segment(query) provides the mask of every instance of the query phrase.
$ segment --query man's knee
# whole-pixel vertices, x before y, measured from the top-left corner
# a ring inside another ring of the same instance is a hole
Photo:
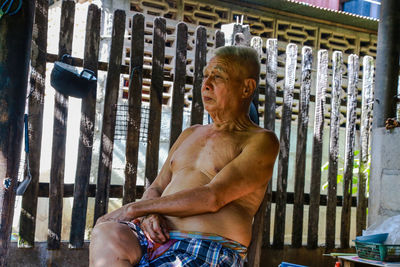
[[[128,260],[131,264],[135,264],[139,262],[142,255],[141,247],[136,235],[127,225],[115,222],[105,222],[97,225],[94,228],[91,235],[90,254],[91,261],[101,257],[105,257],[106,256],[118,259],[123,259]]]

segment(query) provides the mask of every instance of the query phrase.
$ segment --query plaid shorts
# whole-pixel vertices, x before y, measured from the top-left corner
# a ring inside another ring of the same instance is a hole
[[[186,238],[175,240],[171,235],[171,246],[162,254],[152,259],[148,252],[148,247],[151,242],[147,240],[142,230],[138,225],[131,222],[123,222],[126,224],[133,230],[136,232],[141,246],[143,255],[137,267],[178,267],[182,266],[195,267],[242,267],[244,263],[244,259],[240,255],[240,254],[231,249],[224,246],[219,242],[194,238]]]

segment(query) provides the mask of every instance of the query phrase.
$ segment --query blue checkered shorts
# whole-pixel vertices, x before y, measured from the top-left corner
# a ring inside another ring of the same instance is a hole
[[[238,253],[233,250],[223,246],[218,242],[193,238],[186,238],[181,240],[177,240],[167,251],[156,259],[150,260],[147,251],[148,241],[140,227],[133,223],[126,223],[130,228],[136,232],[142,249],[143,255],[137,267],[178,267],[182,266],[193,267],[242,267],[244,263],[243,259]]]

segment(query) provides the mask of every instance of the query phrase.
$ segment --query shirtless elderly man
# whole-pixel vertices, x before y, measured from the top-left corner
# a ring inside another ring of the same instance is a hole
[[[271,177],[275,160],[279,149],[279,144],[274,133],[261,128],[251,122],[248,113],[253,94],[257,86],[260,68],[257,52],[253,48],[228,46],[217,49],[215,55],[204,69],[204,78],[201,91],[204,107],[213,119],[213,123],[208,125],[196,125],[184,130],[173,146],[159,174],[151,186],[146,190],[141,201],[128,204],[99,218],[93,231],[90,247],[90,266],[242,266],[247,248],[250,242],[253,218],[263,198],[268,182]]]

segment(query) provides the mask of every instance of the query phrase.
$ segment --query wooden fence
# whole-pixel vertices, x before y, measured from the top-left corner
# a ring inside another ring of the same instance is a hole
[[[342,94],[343,56],[341,52],[333,53],[331,62],[327,51],[321,49],[317,54],[317,65],[313,67],[313,54],[311,48],[303,47],[300,54],[296,44],[288,44],[286,52],[282,118],[276,118],[277,75],[278,59],[277,40],[269,39],[266,43],[267,54],[265,88],[259,91],[265,94],[264,125],[266,129],[275,130],[275,120],[280,120],[280,149],[277,175],[270,183],[262,207],[255,218],[253,238],[253,245],[259,250],[250,255],[250,264],[257,261],[261,245],[282,248],[285,240],[286,206],[293,203],[292,247],[302,247],[303,241],[304,206],[309,205],[307,248],[318,247],[318,229],[321,206],[327,206],[325,243],[328,250],[335,248],[335,232],[340,230],[340,247],[349,248],[351,207],[357,207],[357,234],[366,226],[366,178],[364,170],[367,166],[373,90],[373,59],[368,56],[364,57],[362,68],[362,101],[357,103],[358,79],[360,74],[359,57],[351,54],[348,58],[346,94]],[[46,63],[55,61],[58,57],[46,54],[48,0],[41,0],[37,4],[35,22],[38,33],[33,37],[29,107],[29,139],[31,152],[29,156],[32,176],[32,183],[23,197],[20,219],[20,246],[34,247],[35,233],[35,223],[38,197],[49,197],[48,249],[60,249],[63,202],[64,197],[74,196],[69,244],[73,248],[83,248],[88,198],[95,198],[95,208],[94,221],[107,212],[109,197],[122,198],[125,204],[141,197],[144,187],[137,185],[139,138],[141,120],[142,82],[144,75],[151,75],[150,106],[145,174],[147,186],[155,180],[158,170],[159,148],[163,83],[163,73],[166,29],[163,17],[154,20],[152,66],[151,74],[143,70],[145,17],[140,14],[133,15],[130,66],[121,65],[126,16],[124,11],[115,10],[109,63],[98,62],[101,12],[95,5],[89,5],[84,59],[73,59],[72,64],[90,69],[96,72],[101,69],[108,71],[105,95],[97,185],[89,184],[95,120],[96,92],[91,92],[82,102],[82,112],[75,184],[64,184],[64,175],[68,97],[59,93],[55,95],[53,142],[50,184],[39,183],[40,154],[43,123],[43,106]],[[129,104],[126,152],[125,186],[110,185],[117,103],[120,86],[120,77],[122,73],[129,74]],[[185,23],[177,24],[175,68],[170,135],[170,147],[182,130],[186,73],[188,29]],[[191,109],[191,125],[203,122],[203,108],[200,92],[202,80],[202,71],[206,63],[207,45],[207,33],[205,27],[199,26],[196,31],[194,78]],[[74,13],[74,1],[62,1],[59,58],[64,54],[71,54]],[[296,96],[299,101],[299,109],[295,163],[295,191],[287,193],[291,128],[293,103]],[[339,115],[341,104],[347,104],[345,159],[343,178],[343,196],[338,196]],[[325,120],[330,113],[328,195],[321,195],[321,165],[323,140]],[[361,107],[360,146],[361,171],[357,186],[358,192],[357,197],[352,196],[357,107]],[[307,131],[311,116],[314,122],[312,145],[311,180],[310,194],[305,194]],[[301,63],[300,94],[294,92],[299,53]],[[270,239],[272,203],[276,203],[272,243]],[[317,68],[316,93],[311,96],[312,72]],[[341,208],[341,229],[335,229],[336,211],[337,207]],[[218,46],[224,45],[224,35],[218,31],[216,37]],[[309,114],[311,98],[315,104],[315,114]],[[276,191],[272,191],[272,182],[277,183]],[[328,86],[331,77],[333,86]]]

